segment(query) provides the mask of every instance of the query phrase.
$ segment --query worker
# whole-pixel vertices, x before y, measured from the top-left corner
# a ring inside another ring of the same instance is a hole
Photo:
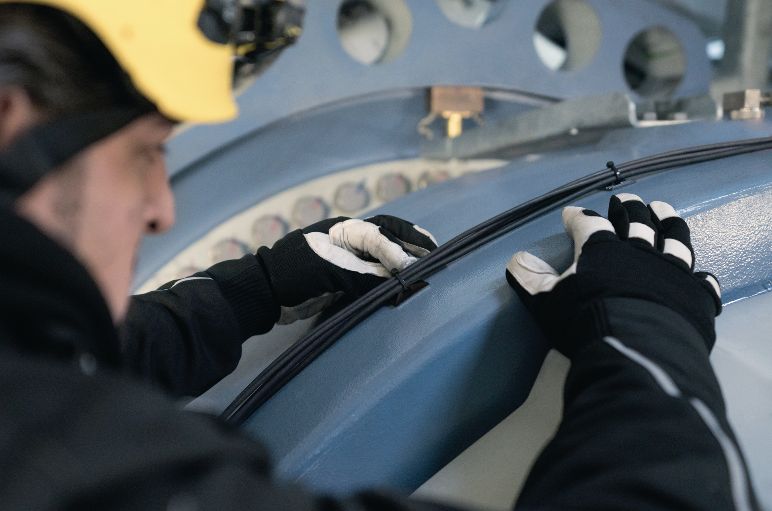
[[[291,233],[271,247],[170,283],[156,291],[128,299],[135,257],[142,235],[165,232],[174,222],[173,201],[165,172],[163,146],[176,122],[223,122],[237,114],[232,94],[232,31],[221,1],[0,0],[0,337],[0,501],[3,509],[128,509],[425,510],[449,508],[370,490],[343,498],[316,495],[272,480],[267,455],[258,444],[208,418],[180,410],[174,396],[200,394],[235,367],[245,338],[268,330],[275,324],[310,316],[337,300],[356,297],[437,247],[430,232],[399,218],[331,219]],[[647,206],[632,193],[611,197],[608,219],[582,208],[565,208],[562,218],[575,244],[575,262],[562,275],[530,254],[518,252],[506,267],[506,277],[554,346],[573,361],[566,385],[565,413],[558,432],[536,462],[517,504],[520,509],[757,509],[753,491],[708,356],[715,340],[714,319],[721,309],[718,281],[709,274],[695,272],[688,227],[669,205],[656,201]],[[259,69],[258,59],[240,65],[240,71]],[[271,16],[284,2],[276,1],[261,14]]]

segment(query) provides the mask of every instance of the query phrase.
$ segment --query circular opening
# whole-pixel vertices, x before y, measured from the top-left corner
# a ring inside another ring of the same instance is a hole
[[[277,215],[265,215],[254,221],[252,228],[252,234],[254,246],[259,247],[265,246],[270,248],[277,241],[286,235],[289,230],[289,225],[283,218]]]
[[[330,208],[322,198],[314,196],[304,196],[297,200],[293,207],[292,214],[292,218],[295,224],[301,228],[303,228],[320,221],[328,217],[330,212]]]
[[[683,78],[685,71],[686,61],[683,49],[679,41],[673,33],[666,29],[658,27],[645,30],[634,37],[626,49],[624,57],[624,74],[626,82],[632,90],[642,97],[653,98],[667,96],[675,90]]]
[[[412,28],[412,15],[403,0],[344,0],[338,9],[337,26],[340,42],[346,52],[353,58],[363,64],[371,65],[391,61],[403,53],[407,46]]]
[[[468,28],[480,28],[497,17],[501,12],[504,2],[503,0],[435,0],[446,17],[452,22],[458,25]]]
[[[405,195],[411,192],[412,188],[410,181],[404,176],[398,173],[390,173],[382,176],[378,181],[376,187],[376,193],[379,198],[385,202],[389,202]]]
[[[370,194],[363,182],[358,183],[352,182],[346,182],[338,187],[335,193],[334,203],[337,208],[346,213],[352,213],[366,208],[370,202]]]
[[[418,178],[418,188],[426,188],[432,185],[441,183],[450,180],[451,176],[449,172],[445,170],[434,170],[425,172]]]
[[[211,250],[211,255],[212,263],[216,263],[233,259],[237,259],[251,252],[250,247],[245,243],[235,238],[227,238],[220,241],[213,246]]]
[[[583,0],[555,0],[544,9],[538,19],[533,39],[536,52],[544,64],[552,70],[569,71],[578,70],[589,64],[599,48],[601,36],[601,27],[600,22],[593,8]]]

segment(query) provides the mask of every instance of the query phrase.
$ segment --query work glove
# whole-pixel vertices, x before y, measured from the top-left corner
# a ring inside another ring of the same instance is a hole
[[[363,220],[340,217],[321,221],[304,229],[293,231],[274,244],[273,248],[261,247],[256,254],[269,278],[275,300],[281,307],[279,325],[313,316],[341,297],[354,298],[362,295],[386,279],[399,272],[437,247],[436,241],[429,232],[407,221],[389,215],[380,215]]]
[[[668,203],[653,202],[647,207],[637,195],[624,193],[610,197],[608,220],[593,211],[577,207],[565,207],[562,214],[563,223],[574,244],[574,261],[561,275],[547,263],[527,252],[516,252],[506,267],[506,278],[538,323],[554,347],[570,358],[582,344],[609,334],[603,320],[602,301],[607,298],[635,298],[660,304],[678,313],[692,324],[702,336],[709,351],[715,342],[714,318],[721,312],[720,288],[716,277],[706,272],[694,272],[694,257],[688,225]]]

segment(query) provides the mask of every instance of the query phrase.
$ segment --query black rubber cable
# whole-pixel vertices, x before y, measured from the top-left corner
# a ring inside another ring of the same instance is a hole
[[[392,302],[395,296],[403,290],[403,285],[392,277],[342,309],[292,345],[259,374],[232,402],[220,416],[229,423],[241,424],[297,374],[359,322],[386,304]],[[400,278],[408,283],[424,279],[472,251],[550,211],[568,204],[598,190],[613,185],[618,179],[609,169],[604,169],[566,184],[483,222],[455,237],[401,272]],[[623,181],[660,171],[772,148],[772,137],[761,138],[691,147],[658,154],[616,165]]]

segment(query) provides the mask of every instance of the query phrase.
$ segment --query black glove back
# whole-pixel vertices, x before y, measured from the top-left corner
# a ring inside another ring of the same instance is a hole
[[[563,212],[564,225],[576,244],[574,262],[561,276],[545,262],[526,252],[517,252],[507,265],[506,277],[556,348],[569,357],[581,342],[606,335],[603,315],[597,312],[604,298],[615,297],[637,298],[658,303],[674,310],[690,322],[700,332],[709,350],[715,342],[715,318],[721,311],[720,291],[717,279],[709,273],[693,272],[694,258],[688,226],[669,204],[654,201],[647,207],[637,195],[620,193],[610,199],[608,220],[593,211],[575,207],[566,207]]]
[[[340,217],[321,221],[304,229],[291,232],[271,248],[261,247],[256,254],[269,277],[275,297],[282,309],[279,323],[283,324],[313,316],[342,296],[354,298],[362,295],[392,275],[393,271],[400,271],[438,246],[430,233],[411,223],[393,216],[382,215],[363,220]]]

